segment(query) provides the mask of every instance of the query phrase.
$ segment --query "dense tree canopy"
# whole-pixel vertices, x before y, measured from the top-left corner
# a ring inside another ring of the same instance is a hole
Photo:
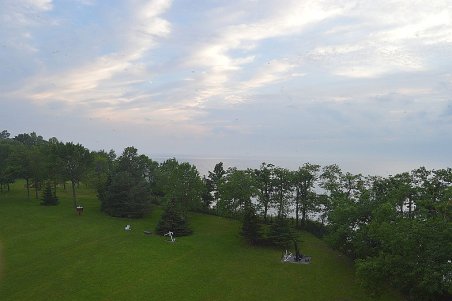
[[[238,212],[244,210],[245,206],[249,206],[251,203],[251,198],[256,195],[256,192],[254,180],[250,171],[238,170],[235,168],[229,168],[226,173],[219,187],[219,198],[216,205],[218,213],[227,216],[232,216]]]
[[[157,178],[157,184],[163,193],[164,198],[167,202],[174,199],[178,204],[179,202],[184,210],[195,210],[201,208],[201,200],[204,189],[204,185],[196,168],[196,167],[188,163],[180,163],[175,159],[168,159],[160,165],[159,172]]]

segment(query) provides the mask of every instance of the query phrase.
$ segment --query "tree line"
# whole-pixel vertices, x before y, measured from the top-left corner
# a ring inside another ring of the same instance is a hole
[[[74,206],[78,205],[77,186],[83,183],[96,189],[101,205],[101,210],[113,216],[126,217],[141,217],[147,214],[154,204],[164,205],[166,219],[159,223],[159,233],[179,227],[181,236],[190,233],[186,212],[195,211],[242,219],[242,234],[251,244],[269,244],[285,246],[294,239],[294,228],[305,229],[323,237],[331,246],[355,260],[358,280],[376,295],[391,278],[392,285],[414,299],[425,300],[451,297],[452,273],[452,172],[451,168],[429,170],[424,167],[385,177],[345,173],[336,164],[325,166],[305,163],[296,170],[285,169],[269,163],[262,163],[259,168],[242,170],[232,167],[225,169],[221,161],[205,176],[201,177],[195,166],[172,159],[159,163],[141,154],[133,147],[127,147],[119,157],[112,151],[90,151],[80,144],[64,143],[55,138],[45,139],[35,133],[20,134],[12,138],[6,130],[0,134],[0,189],[5,192],[16,179],[25,179],[28,199],[32,193],[38,199],[38,193],[45,184],[53,187],[54,195],[58,185],[70,183]]]

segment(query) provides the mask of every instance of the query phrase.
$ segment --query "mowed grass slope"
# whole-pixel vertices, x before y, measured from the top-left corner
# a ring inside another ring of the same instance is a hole
[[[280,251],[275,249],[250,247],[238,236],[240,223],[233,220],[193,213],[190,220],[195,233],[191,236],[178,238],[175,244],[167,242],[166,238],[154,235],[145,236],[143,230],[154,230],[161,213],[160,209],[154,209],[150,216],[136,220],[113,218],[101,213],[94,192],[81,188],[78,194],[80,202],[85,206],[85,212],[81,217],[75,214],[69,192],[57,191],[61,204],[54,207],[42,207],[34,198],[28,200],[22,182],[12,186],[12,192],[0,194],[0,300],[373,300],[356,284],[351,262],[330,249],[320,240],[306,233],[301,233],[301,251],[314,257],[311,265],[281,264]],[[388,292],[379,300],[400,300],[396,293]],[[126,224],[132,224],[132,232],[123,231]]]

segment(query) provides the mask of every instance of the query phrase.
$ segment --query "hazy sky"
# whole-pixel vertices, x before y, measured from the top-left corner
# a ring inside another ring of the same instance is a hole
[[[225,158],[242,157],[271,162],[285,159],[288,165],[309,162],[322,164],[337,163],[347,170],[368,173],[391,173],[424,165],[431,168],[452,166],[452,0],[267,0],[156,1],[40,0],[0,0],[0,130],[6,129],[13,135],[35,131],[47,139],[54,136],[61,140],[78,142],[92,150],[113,148],[119,152],[131,144],[150,157],[163,155]]]

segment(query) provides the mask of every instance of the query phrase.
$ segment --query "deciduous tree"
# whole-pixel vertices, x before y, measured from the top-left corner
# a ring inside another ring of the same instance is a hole
[[[218,202],[220,197],[220,193],[219,189],[224,179],[224,177],[226,173],[223,166],[223,162],[220,162],[215,165],[213,172],[209,171],[208,176],[209,183],[211,191],[213,195],[214,200],[214,204]]]
[[[65,177],[71,181],[73,201],[73,206],[77,207],[76,190],[76,185],[82,178],[87,170],[91,160],[90,151],[80,144],[75,144],[71,142],[64,143],[60,142],[56,146],[55,150],[63,165],[63,169]]]
[[[288,169],[278,167],[274,169],[274,176],[272,185],[273,187],[273,192],[272,199],[276,206],[277,210],[278,218],[283,218],[290,213],[290,206],[293,199],[293,186],[292,175]]]
[[[272,164],[268,164],[264,162],[261,165],[259,169],[254,169],[254,174],[257,192],[258,192],[257,197],[258,202],[259,206],[262,210],[263,217],[265,222],[267,222],[268,212],[271,207],[272,203],[272,199],[271,197],[274,189],[273,184],[273,177],[274,177],[273,173],[274,165]]]
[[[315,211],[317,205],[316,201],[317,201],[315,194],[312,190],[316,181],[318,177],[318,173],[320,169],[320,165],[306,163],[301,167],[297,171],[293,172],[293,183],[295,187],[295,206],[296,226],[299,227],[299,214],[301,211],[301,223],[304,227],[306,222],[308,212]]]
[[[173,199],[180,204],[184,210],[198,210],[201,206],[201,198],[203,191],[203,183],[195,166],[185,162],[180,164],[176,159],[169,159],[162,163],[159,169],[159,172],[157,180],[157,186],[162,190],[166,202]]]
[[[235,168],[229,168],[219,188],[220,194],[220,198],[217,204],[217,209],[220,214],[228,216],[235,215],[242,211],[247,206],[251,206],[251,198],[256,195],[255,183],[250,170],[239,170]]]

